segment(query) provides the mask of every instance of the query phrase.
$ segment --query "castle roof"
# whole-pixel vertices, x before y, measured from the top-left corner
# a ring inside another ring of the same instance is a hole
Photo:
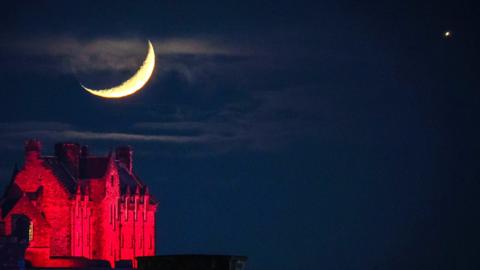
[[[50,168],[61,183],[71,194],[75,193],[78,184],[85,180],[103,178],[107,172],[108,168],[109,157],[89,156],[80,158],[79,163],[79,168],[78,177],[74,177],[75,173],[71,171],[67,165],[56,157],[52,156],[45,157],[42,157],[46,166]],[[115,160],[114,165],[118,172],[120,183],[121,193],[124,195],[128,186],[130,190],[135,191],[137,186],[144,190],[145,184],[134,173],[129,171],[119,160]]]
[[[74,178],[71,172],[69,172],[68,168],[56,157],[47,156],[42,158],[46,166],[51,169],[54,174],[68,191],[73,194],[75,192],[76,186],[76,182],[77,182]]]
[[[0,201],[1,212],[2,214],[2,218],[6,216],[19,200],[22,196],[23,194],[20,188],[14,183],[9,186],[8,190],[9,191],[5,193]]]
[[[88,155],[88,148],[85,146],[80,149],[80,145],[73,143],[62,143],[55,145],[55,156],[40,156],[40,150],[41,146],[39,141],[35,140],[28,140],[25,147],[27,154],[32,152],[36,153],[35,158],[41,160],[43,165],[51,170],[60,183],[70,195],[74,195],[79,188],[83,190],[83,188],[88,181],[92,179],[104,179],[111,169],[117,170],[120,184],[120,194],[127,194],[129,189],[131,193],[138,191],[143,194],[148,192],[146,186],[132,170],[132,149],[128,146],[120,147],[115,151],[106,156],[98,156]],[[30,200],[35,201],[41,194],[42,190],[38,190],[34,192],[24,192],[13,182],[19,170],[15,167],[11,180],[3,195],[0,199],[0,210],[1,216],[5,216],[24,195]],[[150,195],[150,202],[155,203],[156,200]]]

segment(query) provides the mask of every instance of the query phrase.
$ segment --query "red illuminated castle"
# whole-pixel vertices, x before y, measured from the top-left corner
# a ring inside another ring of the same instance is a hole
[[[25,162],[23,168],[15,172],[0,202],[0,235],[13,236],[28,244],[24,258],[35,267],[81,267],[100,260],[108,261],[112,267],[120,261],[131,261],[135,267],[135,257],[155,255],[155,215],[157,203],[150,195],[148,189],[133,172],[132,161],[132,151],[130,147],[120,147],[106,156],[90,156],[87,147],[72,143],[55,144],[55,156],[41,156],[41,143],[36,140],[28,140],[25,145]]]

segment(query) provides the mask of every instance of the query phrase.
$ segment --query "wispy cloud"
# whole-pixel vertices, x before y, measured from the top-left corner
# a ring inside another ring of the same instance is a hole
[[[136,141],[174,143],[205,142],[212,139],[206,136],[183,136],[161,135],[149,135],[130,133],[108,132],[94,132],[90,131],[68,130],[61,131],[53,130],[28,130],[30,131],[14,132],[8,133],[3,137],[18,138],[22,137],[29,138],[41,138],[61,140],[100,140],[123,141]]]
[[[328,141],[335,137],[339,134],[326,134],[325,129],[332,130],[332,125],[338,125],[330,120],[328,98],[312,98],[316,88],[290,88],[276,91],[259,91],[251,93],[249,98],[236,100],[222,104],[215,108],[207,107],[192,107],[188,105],[172,108],[172,113],[168,113],[160,106],[147,117],[148,121],[123,123],[121,129],[105,127],[100,129],[59,122],[34,122],[0,123],[0,147],[4,148],[13,145],[21,146],[18,141],[34,137],[51,143],[61,141],[97,142],[103,144],[108,142],[149,145],[153,149],[158,146],[168,146],[169,151],[175,152],[179,149],[184,154],[196,148],[206,154],[219,153],[238,150],[271,151],[290,143],[314,136],[324,136]]]
[[[64,141],[72,141],[84,144],[93,144],[99,146],[104,149],[106,145],[119,144],[126,144],[143,146],[142,155],[147,155],[151,152],[160,155],[172,155],[193,156],[219,154],[229,151],[238,146],[239,140],[244,139],[242,135],[235,132],[230,134],[225,133],[226,127],[221,127],[214,124],[200,123],[178,123],[174,124],[158,123],[141,123],[125,128],[126,132],[116,132],[90,131],[67,124],[52,122],[20,122],[13,125],[6,123],[0,123],[0,149],[17,152],[22,150],[23,142],[31,138],[36,138],[42,141],[43,144],[48,145]],[[202,131],[192,133],[185,131],[192,128],[197,128]],[[165,129],[160,129],[161,124]]]
[[[64,130],[72,128],[73,127],[69,124],[60,122],[46,121],[28,121],[24,122],[0,122],[0,130],[4,131],[15,131],[20,132],[34,130]]]
[[[329,108],[327,100],[317,100],[309,97],[309,93],[316,89],[304,89],[292,88],[281,91],[268,91],[256,92],[250,99],[235,103],[226,104],[220,109],[206,113],[201,119],[195,119],[195,116],[188,116],[171,121],[147,122],[137,122],[131,127],[142,132],[173,132],[177,134],[201,134],[218,139],[210,141],[212,145],[225,144],[222,146],[232,149],[271,151],[291,142],[302,140],[310,136],[328,136],[330,141],[335,135],[322,133],[322,128],[333,124],[329,120],[328,112]],[[325,104],[321,108],[313,106],[316,104]]]
[[[107,38],[81,39],[70,37],[52,37],[48,38],[43,38],[27,39],[8,44],[3,44],[2,46],[21,54],[26,54],[34,60],[30,63],[35,65],[35,58],[42,62],[40,64],[45,65],[45,57],[49,57],[52,63],[63,72],[70,73],[72,69],[78,72],[113,71],[128,71],[137,68],[147,50],[147,45],[146,40],[135,38]],[[212,39],[200,38],[161,38],[151,40],[154,46],[156,54],[163,64],[162,69],[165,70],[176,66],[172,62],[172,56],[193,56],[206,58],[220,56],[236,56],[248,54],[248,50],[228,45]]]
[[[111,132],[98,132],[76,129],[72,126],[68,124],[53,122],[22,122],[13,124],[5,123],[0,123],[0,129],[2,133],[0,136],[3,140],[8,139],[19,139],[38,138],[52,140],[100,140],[123,141],[159,142],[168,143],[198,143],[211,141],[213,138],[207,135],[190,136],[176,135],[158,135],[135,133]]]

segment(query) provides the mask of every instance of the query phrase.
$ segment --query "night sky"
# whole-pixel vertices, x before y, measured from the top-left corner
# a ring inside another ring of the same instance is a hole
[[[13,1],[0,7],[0,187],[9,181],[14,163],[23,163],[23,142],[34,136],[42,141],[44,154],[52,155],[54,142],[72,141],[88,145],[92,154],[105,155],[116,146],[128,144],[135,148],[134,168],[160,202],[157,218],[157,254],[200,253],[249,255],[248,270],[374,269],[480,269],[480,78],[479,74],[480,10],[472,1],[352,1],[296,1],[238,1],[150,1]],[[80,82],[95,89],[115,85],[131,76],[141,64],[146,54],[148,39],[155,46],[157,66],[151,79],[141,91],[124,99],[110,100],[93,96],[80,87]]]

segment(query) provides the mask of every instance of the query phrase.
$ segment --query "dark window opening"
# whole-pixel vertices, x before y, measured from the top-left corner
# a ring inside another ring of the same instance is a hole
[[[19,242],[27,243],[33,240],[34,235],[33,232],[33,224],[29,218],[24,215],[13,215],[12,218],[12,236],[16,236]]]

